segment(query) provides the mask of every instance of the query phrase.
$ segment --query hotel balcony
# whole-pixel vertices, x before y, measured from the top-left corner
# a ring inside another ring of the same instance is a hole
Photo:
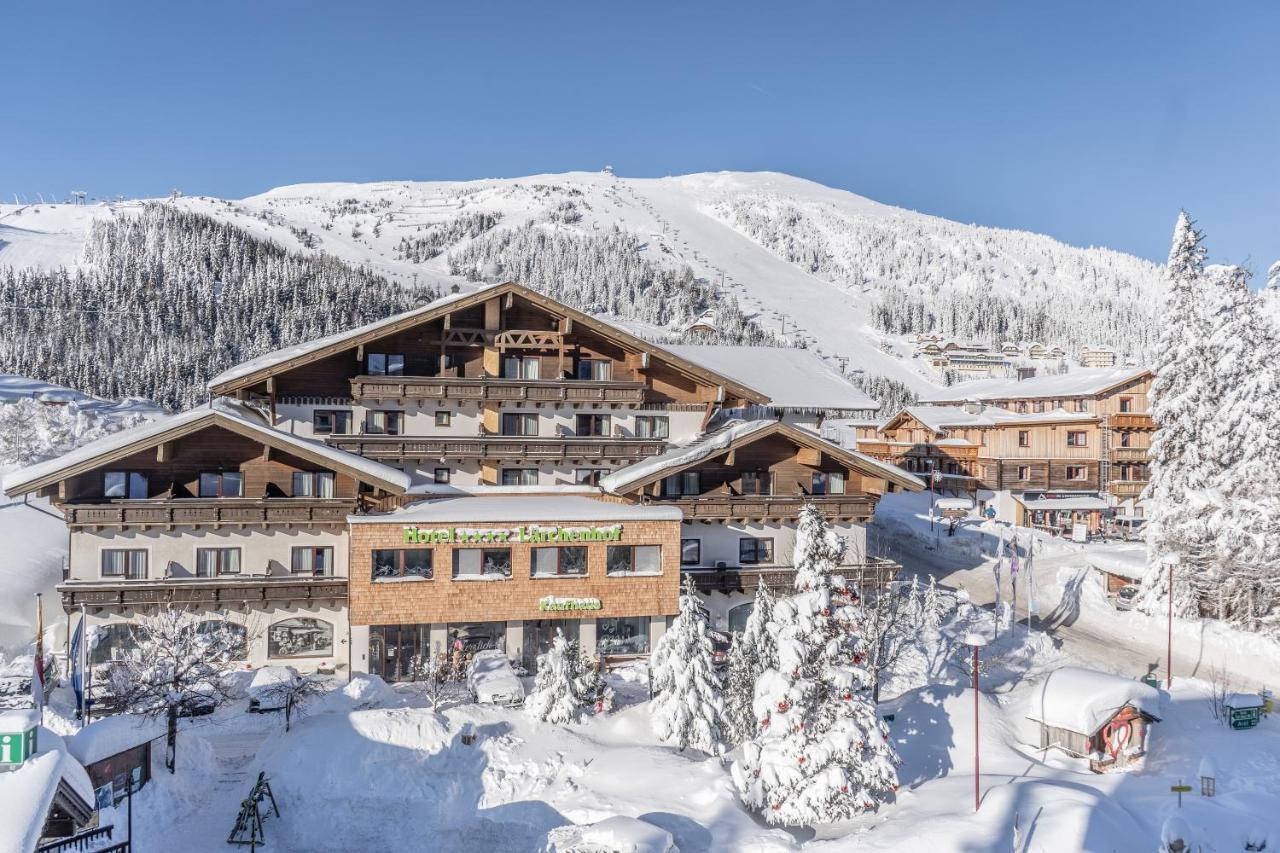
[[[1152,430],[1156,429],[1152,415],[1144,413],[1118,413],[1110,416],[1109,425],[1114,429],[1137,429]]]
[[[564,379],[553,380],[539,379],[405,377],[362,376],[351,379],[352,398],[357,401],[414,400],[488,401],[522,403],[613,404],[638,405],[645,401],[646,387],[644,383],[631,381],[607,381]]]
[[[819,507],[828,520],[867,521],[873,516],[875,503],[872,499],[840,495],[807,496],[803,495],[710,495],[705,496],[674,498],[652,498],[648,503],[681,508],[686,521],[702,520],[733,521],[772,520],[795,521],[806,503],[812,503]]]
[[[795,568],[787,566],[748,566],[718,567],[682,567],[682,573],[691,576],[697,589],[704,593],[718,592],[727,593],[739,592],[748,593],[754,591],[761,580],[774,594],[791,594],[794,590]],[[864,592],[882,589],[899,576],[902,566],[894,561],[880,558],[872,558],[866,562],[840,566],[832,572],[842,576],[857,589]]]
[[[1133,462],[1146,463],[1148,460],[1150,449],[1145,447],[1141,448],[1129,447],[1111,447],[1110,453],[1112,463]]]
[[[323,525],[344,524],[347,516],[357,509],[357,499],[295,498],[170,498],[149,500],[122,500],[97,503],[68,503],[59,505],[71,529],[90,527],[203,525],[270,525],[274,524]]]
[[[1114,496],[1118,498],[1134,498],[1140,496],[1148,484],[1148,481],[1112,481],[1107,484],[1107,491]]]
[[[219,608],[292,603],[304,605],[309,602],[337,603],[347,599],[348,581],[346,577],[272,576],[246,574],[204,578],[80,580],[66,581],[57,586],[64,608],[68,611],[83,604],[90,608],[151,605],[168,605]]]
[[[490,436],[431,438],[416,436],[359,435],[355,436],[330,436],[326,442],[331,446],[375,460],[397,461],[412,459],[546,460],[550,461],[585,460],[606,460],[635,461],[664,452],[668,448],[664,440],[627,438]]]

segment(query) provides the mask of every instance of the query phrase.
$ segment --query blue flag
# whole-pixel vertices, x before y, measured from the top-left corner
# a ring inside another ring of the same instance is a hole
[[[70,676],[71,684],[76,700],[76,709],[83,708],[83,693],[84,675],[82,665],[82,658],[81,647],[84,640],[84,620],[83,615],[78,623],[70,641],[68,655],[71,671]]]

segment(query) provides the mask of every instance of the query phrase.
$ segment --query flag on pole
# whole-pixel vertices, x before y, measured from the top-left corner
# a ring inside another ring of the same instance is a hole
[[[36,635],[31,688],[35,707],[40,711],[42,725],[45,700],[45,687],[44,664],[42,597],[40,593],[36,593]]]
[[[82,660],[83,654],[82,645],[84,641],[85,623],[85,618],[82,611],[80,619],[70,641],[68,651],[68,658],[70,669],[70,682],[75,697],[77,710],[82,718],[84,694],[84,673]]]
[[[1019,569],[1019,561],[1017,536],[1015,535],[1011,543],[1011,548],[1010,573],[1015,579]]]
[[[1029,541],[1026,565],[1027,581],[1028,613],[1028,625],[1029,623],[1031,614],[1035,612],[1037,608],[1035,594],[1035,577],[1033,568],[1034,552],[1034,532]]]

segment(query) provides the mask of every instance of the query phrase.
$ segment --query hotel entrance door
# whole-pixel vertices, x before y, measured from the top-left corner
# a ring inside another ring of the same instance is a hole
[[[415,657],[429,650],[429,624],[401,625],[370,626],[369,649],[369,672],[391,682],[413,680],[412,664]]]

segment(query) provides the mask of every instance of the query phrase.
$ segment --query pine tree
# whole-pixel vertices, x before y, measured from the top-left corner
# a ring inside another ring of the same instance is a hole
[[[537,719],[555,724],[566,724],[577,720],[581,705],[574,662],[575,651],[558,628],[548,652],[538,656],[538,668],[533,689],[525,699],[525,712]]]
[[[773,617],[774,597],[761,578],[758,584],[751,613],[746,622],[743,633],[734,638],[729,657],[727,683],[725,693],[726,721],[732,743],[741,743],[757,736],[759,732],[758,721],[753,707],[756,684],[763,671],[777,667],[777,652],[776,639],[768,627]]]
[[[655,648],[651,661],[654,695],[651,705],[651,717],[655,731],[662,740],[676,743],[680,751],[692,747],[708,754],[722,754],[725,737],[724,708],[720,676],[714,668],[712,645],[707,633],[707,622],[691,577],[686,576],[680,603],[680,611]]]
[[[844,544],[816,507],[807,504],[801,512],[795,543],[795,595],[776,602],[771,629],[778,639],[778,665],[765,671],[758,681],[754,705],[761,733],[744,744],[742,759],[733,765],[732,775],[742,801],[772,824],[811,825],[850,818],[892,798],[897,786],[896,757],[885,728],[869,695],[872,680],[864,665],[866,647],[856,632],[863,618],[856,593],[847,587],[843,578],[832,574],[843,556]]]

